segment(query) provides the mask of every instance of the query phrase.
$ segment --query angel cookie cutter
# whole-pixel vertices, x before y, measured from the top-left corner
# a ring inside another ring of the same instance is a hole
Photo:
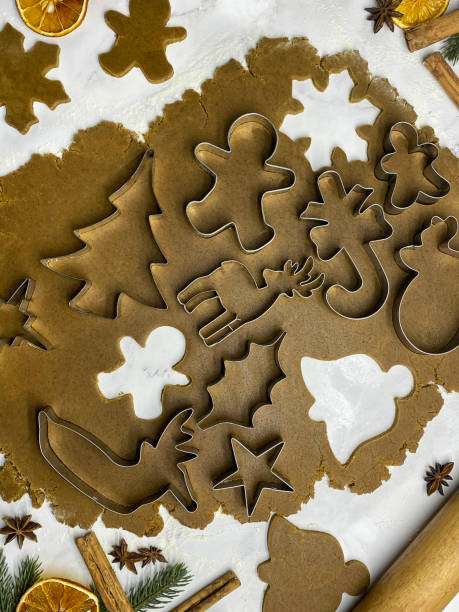
[[[212,187],[201,200],[189,202],[186,207],[186,215],[194,230],[201,236],[207,238],[213,237],[230,227],[234,229],[238,243],[242,250],[247,253],[254,253],[267,246],[276,236],[275,228],[267,222],[264,210],[264,200],[266,195],[286,192],[296,184],[296,174],[292,169],[272,164],[270,162],[276,154],[279,140],[279,134],[274,124],[264,115],[257,113],[247,113],[237,118],[231,125],[228,131],[227,138],[228,148],[224,149],[209,142],[199,143],[194,150],[194,155],[197,161],[213,178],[214,182]],[[197,227],[196,220],[192,219],[191,209],[199,210],[206,201],[215,191],[220,183],[218,173],[205,162],[199,158],[199,154],[204,151],[224,160],[228,160],[233,152],[231,145],[231,138],[237,129],[248,124],[260,126],[270,135],[272,142],[269,155],[263,162],[263,170],[267,172],[288,175],[293,179],[289,186],[265,190],[257,203],[261,210],[261,218],[256,220],[265,228],[265,232],[270,232],[270,237],[258,244],[253,244],[249,247],[244,245],[245,240],[241,239],[240,230],[234,220],[227,221],[217,227],[208,231],[202,231]]]
[[[434,165],[439,155],[439,149],[436,144],[429,142],[420,144],[418,132],[411,123],[401,121],[393,125],[386,137],[384,145],[386,153],[380,160],[375,170],[376,177],[389,183],[385,204],[388,212],[392,214],[399,214],[416,202],[426,205],[433,204],[450,193],[450,183],[434,169]],[[394,202],[394,192],[399,172],[385,170],[384,166],[397,151],[394,141],[394,134],[401,134],[406,140],[408,144],[408,154],[423,153],[429,161],[423,169],[424,176],[438,191],[438,195],[433,195],[420,190],[405,202],[401,203]]]
[[[294,492],[294,488],[273,469],[276,462],[286,442],[280,440],[274,441],[266,446],[258,453],[254,452],[234,436],[230,436],[230,440],[236,469],[222,478],[213,483],[213,490],[218,490],[236,488],[242,487],[247,515],[250,518],[253,514],[260,498],[261,494],[264,489],[290,493]],[[238,459],[238,451],[246,452],[255,462],[259,459],[265,458],[269,473],[274,478],[271,482],[264,480],[259,482],[253,499],[249,500],[246,486],[243,478],[240,474],[240,467]]]
[[[72,433],[76,439],[80,438],[85,442],[93,446],[95,450],[106,458],[116,467],[129,470],[138,466],[142,458],[142,450],[146,443],[156,449],[168,426],[176,420],[184,419],[179,429],[188,438],[182,442],[175,445],[174,450],[190,454],[190,459],[197,455],[197,451],[189,450],[185,451],[179,447],[193,437],[183,428],[193,412],[192,407],[181,411],[167,424],[156,443],[146,440],[142,442],[136,459],[128,460],[119,456],[98,438],[89,432],[78,426],[57,416],[53,409],[49,406],[38,411],[38,433],[39,445],[41,453],[50,466],[63,478],[82,493],[106,509],[118,514],[125,515],[130,514],[145,505],[156,501],[162,497],[166,492],[170,491],[177,501],[189,512],[194,512],[197,508],[197,503],[193,498],[187,474],[181,465],[188,460],[178,461],[176,465],[183,477],[184,485],[182,490],[170,483],[153,494],[147,496],[131,504],[122,504],[111,499],[87,483],[64,463],[59,457],[50,442],[48,429],[49,422]],[[192,501],[187,503],[186,496]]]
[[[449,238],[437,246],[438,250],[445,255],[450,255],[457,259],[458,270],[459,272],[459,251],[454,248],[451,244],[452,240],[458,236],[459,232],[459,224],[456,217],[450,216],[445,219],[436,216],[431,219],[429,226],[423,229],[417,237],[416,244],[405,246],[398,251],[397,258],[399,265],[406,271],[411,272],[411,277],[401,288],[394,302],[393,319],[395,329],[401,341],[412,351],[419,354],[434,356],[444,355],[450,353],[459,347],[459,326],[443,347],[441,347],[436,350],[427,350],[421,347],[415,342],[409,338],[402,322],[401,312],[408,288],[419,276],[419,272],[402,259],[403,253],[409,251],[413,252],[418,251],[424,247],[425,243],[425,238],[424,234],[440,223],[445,223]],[[451,278],[449,282],[454,283],[454,278]],[[457,279],[459,282],[459,273]],[[459,313],[459,304],[457,307]]]

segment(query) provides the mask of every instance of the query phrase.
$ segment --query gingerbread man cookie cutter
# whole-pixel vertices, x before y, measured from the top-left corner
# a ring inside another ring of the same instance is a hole
[[[404,251],[420,249],[424,246],[423,236],[424,232],[428,231],[432,226],[440,222],[445,222],[447,226],[449,237],[439,248],[442,253],[455,256],[459,261],[459,251],[454,248],[450,243],[459,235],[459,224],[456,217],[450,216],[445,219],[435,216],[431,220],[429,226],[423,229],[417,237],[417,244],[409,245],[402,248],[398,251],[397,258],[399,264],[402,268],[411,273],[411,277],[402,287],[394,302],[393,319],[395,329],[401,341],[412,351],[416,353],[431,356],[448,354],[457,349],[459,345],[459,326],[456,332],[449,340],[444,347],[434,351],[424,350],[409,338],[404,328],[402,321],[401,312],[407,289],[411,283],[419,276],[419,272],[415,269],[409,266],[401,257]]]
[[[188,475],[181,465],[188,460],[178,462],[177,467],[183,475],[184,485],[191,501],[189,504],[178,489],[171,483],[153,494],[146,496],[133,504],[122,504],[111,499],[87,483],[63,462],[52,447],[49,438],[48,424],[50,422],[69,431],[95,447],[97,451],[101,453],[115,466],[126,469],[134,468],[140,464],[142,457],[142,449],[144,444],[149,444],[156,449],[167,428],[175,420],[185,417],[180,427],[180,431],[187,436],[187,440],[175,445],[175,450],[183,450],[179,447],[192,438],[191,434],[183,428],[193,412],[193,408],[187,408],[181,411],[167,424],[156,443],[146,440],[142,442],[136,460],[127,460],[117,455],[103,442],[91,433],[76,425],[57,416],[52,407],[45,407],[38,412],[38,435],[40,451],[47,462],[59,475],[85,495],[106,509],[118,514],[125,515],[132,513],[144,505],[152,503],[161,498],[166,492],[170,491],[177,501],[189,512],[194,512],[197,508],[197,504],[192,495]],[[197,451],[186,449],[192,459],[197,455]]]
[[[439,149],[436,144],[429,142],[420,144],[418,132],[414,126],[410,123],[401,121],[393,125],[386,137],[384,145],[386,153],[380,160],[375,170],[375,174],[377,178],[389,182],[389,188],[386,195],[386,199],[385,203],[387,211],[391,214],[399,214],[416,202],[426,205],[433,204],[450,193],[450,185],[449,181],[439,174],[433,166],[439,155]],[[438,191],[438,195],[429,194],[421,190],[418,191],[416,195],[410,198],[405,202],[401,204],[396,203],[393,198],[397,179],[399,173],[386,171],[384,165],[393,155],[397,153],[397,148],[394,142],[394,134],[400,134],[408,141],[408,154],[419,153],[424,154],[429,161],[425,166],[423,172],[424,176]]]
[[[270,244],[276,235],[275,228],[267,222],[264,209],[264,200],[266,195],[285,192],[293,188],[296,182],[296,174],[292,169],[282,166],[275,165],[270,163],[276,154],[279,140],[279,134],[274,124],[264,115],[257,113],[247,113],[237,118],[231,125],[228,131],[227,137],[228,149],[221,148],[209,142],[199,143],[194,150],[194,155],[198,163],[213,177],[214,183],[212,187],[201,200],[189,202],[186,207],[186,215],[194,230],[202,237],[209,238],[218,234],[231,227],[234,229],[238,243],[242,250],[247,253],[255,253]],[[203,204],[215,191],[219,182],[218,174],[208,165],[198,157],[200,151],[212,152],[223,159],[229,159],[232,151],[230,143],[231,137],[237,128],[250,123],[259,125],[269,133],[273,143],[270,155],[264,160],[263,169],[268,172],[273,172],[289,174],[293,180],[289,186],[269,190],[262,193],[259,203],[263,223],[272,233],[271,238],[256,248],[247,248],[243,245],[236,222],[232,220],[225,223],[213,231],[203,232],[197,228],[190,215],[190,209]]]

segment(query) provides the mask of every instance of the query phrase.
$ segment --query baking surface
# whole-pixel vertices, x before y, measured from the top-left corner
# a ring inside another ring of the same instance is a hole
[[[112,45],[113,35],[103,22],[103,11],[111,7],[127,13],[127,1],[100,0],[92,6],[82,27],[68,38],[60,40],[62,64],[48,75],[63,82],[73,102],[51,111],[41,104],[34,105],[39,121],[24,138],[4,123],[0,124],[0,173],[4,174],[26,162],[32,152],[58,152],[70,142],[74,132],[104,119],[122,122],[129,129],[143,131],[165,103],[178,99],[186,88],[193,87],[212,75],[215,67],[234,57],[240,60],[261,36],[284,36],[307,35],[321,54],[356,48],[368,62],[373,75],[387,76],[419,114],[418,127],[429,124],[435,129],[441,144],[459,153],[458,112],[421,63],[423,52],[409,55],[401,32],[384,31],[373,38],[370,24],[363,23],[363,8],[369,1],[355,0],[345,8],[340,0],[320,3],[289,1],[218,2],[172,1],[173,17],[171,24],[187,27],[188,38],[169,48],[167,54],[175,70],[175,78],[161,85],[150,85],[136,69],[122,79],[113,79],[101,71],[96,57]],[[328,531],[338,538],[347,559],[359,559],[368,565],[373,579],[405,545],[416,530],[438,507],[442,500],[425,497],[422,477],[425,467],[433,461],[459,460],[459,446],[456,433],[459,426],[459,394],[450,394],[439,416],[429,423],[416,455],[409,455],[403,467],[391,468],[392,478],[371,495],[355,496],[348,492],[329,489],[323,481],[315,486],[316,497],[291,519],[298,527]],[[265,585],[256,579],[256,566],[267,557],[265,524],[240,525],[231,518],[220,515],[202,532],[184,528],[162,510],[166,528],[153,542],[163,547],[173,559],[185,561],[197,577],[189,591],[204,585],[231,566],[239,575],[244,586],[214,608],[217,612],[258,609]],[[47,574],[62,574],[64,565],[69,576],[87,583],[87,577],[77,553],[69,543],[70,533],[63,525],[57,527],[48,510],[34,511],[34,519],[46,526],[39,534],[40,552]],[[348,140],[338,127],[330,131],[330,140],[321,147],[343,146],[351,159],[362,157],[361,142]],[[22,25],[12,4],[0,9],[0,28],[7,20],[26,35],[26,50],[39,38]],[[335,100],[332,96],[321,118],[325,123],[338,112],[345,96],[341,90]],[[368,120],[365,109],[348,107],[345,124],[359,125]],[[303,118],[316,114],[313,98],[294,89],[294,93],[308,109]],[[301,115],[287,132],[292,137],[307,136],[307,123],[301,125]],[[115,534],[99,525],[97,531],[107,548],[114,543]],[[24,500],[9,508],[2,504],[2,515],[15,512],[22,514],[28,503]],[[371,403],[372,386],[361,389]],[[127,535],[128,543],[137,544],[141,539]],[[52,537],[46,530],[57,529],[61,537]],[[458,602],[450,605],[448,609],[459,610]]]

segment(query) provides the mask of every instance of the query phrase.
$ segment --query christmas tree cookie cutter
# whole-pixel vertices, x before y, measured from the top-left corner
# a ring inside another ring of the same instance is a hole
[[[276,194],[286,192],[294,186],[296,181],[296,173],[291,169],[269,163],[276,154],[279,138],[278,131],[272,122],[266,117],[258,113],[248,113],[237,118],[231,125],[228,131],[227,138],[228,148],[224,149],[209,142],[202,142],[195,147],[194,154],[197,161],[214,179],[214,183],[212,187],[201,200],[189,202],[186,207],[187,217],[195,231],[202,237],[209,238],[214,236],[231,227],[233,228],[238,242],[242,250],[247,253],[254,253],[267,246],[275,237],[276,233],[275,228],[267,222],[264,209],[264,200],[266,195]],[[205,152],[209,153],[224,160],[229,160],[233,152],[231,141],[233,135],[240,127],[250,125],[261,126],[267,133],[271,139],[270,152],[263,162],[263,171],[272,173],[288,175],[292,178],[292,182],[287,186],[263,191],[257,202],[257,208],[261,214],[248,221],[247,219],[248,209],[240,210],[238,216],[250,224],[250,231],[254,232],[254,226],[258,225],[258,237],[250,239],[251,245],[247,244],[248,240],[241,237],[241,229],[238,225],[237,220],[232,219],[219,222],[216,219],[211,229],[204,231],[198,227],[202,221],[202,210],[207,201],[213,196],[220,187],[221,180],[216,171],[200,158],[200,153]]]
[[[384,145],[386,153],[380,160],[375,170],[376,177],[389,183],[385,204],[388,212],[392,214],[399,214],[416,202],[426,205],[433,204],[450,193],[450,183],[434,169],[434,165],[439,155],[439,150],[436,144],[429,142],[420,144],[418,132],[411,123],[401,121],[393,125],[386,137]],[[428,161],[423,170],[424,177],[438,190],[438,195],[433,195],[420,190],[405,202],[401,203],[394,202],[394,193],[399,172],[389,172],[383,167],[397,152],[397,147],[394,141],[394,134],[401,134],[406,140],[408,144],[408,154],[422,153]]]
[[[230,436],[230,439],[235,467],[235,469],[228,473],[223,477],[218,479],[213,485],[213,490],[220,490],[238,488],[242,488],[247,515],[250,519],[254,513],[259,500],[264,489],[275,491],[291,493],[294,492],[294,488],[273,469],[276,462],[285,444],[284,440],[276,440],[268,444],[258,452],[252,451],[247,445],[243,443],[234,436]],[[254,499],[249,500],[246,483],[242,477],[236,478],[240,473],[240,464],[238,460],[238,450],[248,454],[251,458],[257,460],[265,457],[269,472],[273,478],[272,482],[264,480],[259,482],[254,493]]]
[[[116,454],[96,436],[75,424],[58,417],[53,409],[49,406],[38,411],[38,440],[41,453],[50,466],[63,478],[82,493],[106,509],[118,514],[125,515],[132,513],[141,507],[159,500],[164,494],[170,491],[177,501],[189,512],[195,512],[198,506],[192,494],[188,476],[181,464],[197,456],[197,451],[188,447],[184,449],[179,448],[191,439],[192,434],[183,427],[192,415],[193,409],[187,408],[179,412],[166,426],[157,441],[143,440],[140,446],[136,460],[125,459]],[[124,469],[136,468],[141,464],[143,447],[147,444],[156,449],[164,436],[167,429],[174,421],[181,422],[179,430],[186,437],[182,442],[175,444],[174,450],[191,455],[188,459],[180,461],[175,464],[183,477],[183,487],[181,492],[176,485],[170,483],[154,493],[144,497],[134,503],[126,504],[117,502],[87,483],[63,462],[51,445],[49,437],[49,422],[72,433],[75,440],[79,438],[88,444],[93,446],[95,450],[117,468]]]
[[[309,202],[304,212],[300,215],[300,219],[317,222],[318,224],[310,230],[311,241],[315,244],[315,255],[320,262],[328,262],[344,251],[361,282],[356,289],[350,290],[338,282],[325,288],[325,300],[330,309],[343,318],[350,320],[363,320],[372,317],[384,307],[389,296],[390,288],[389,280],[383,265],[372,246],[372,242],[380,242],[389,240],[393,233],[393,226],[386,220],[383,207],[379,204],[365,205],[368,199],[374,190],[358,184],[354,185],[350,191],[346,191],[341,175],[334,170],[326,170],[317,179],[317,183],[323,202]],[[364,242],[353,241],[353,245],[346,244],[336,245],[331,249],[331,255],[325,258],[320,255],[318,245],[311,236],[316,230],[320,231],[330,226],[330,220],[324,215],[308,213],[310,205],[314,206],[319,212],[321,207],[326,205],[329,200],[320,184],[329,180],[334,187],[333,198],[337,198],[339,203],[356,194],[361,201],[352,210],[352,215],[357,219],[372,212],[374,216],[374,221],[385,234],[383,237],[365,240]],[[365,304],[358,310],[355,306],[342,308],[333,303],[332,296],[337,294],[347,299],[356,297],[360,301],[360,292],[365,291],[366,279],[371,274],[372,280],[378,282],[380,289],[380,294],[376,302],[369,305]],[[351,313],[352,308],[356,311]]]
[[[403,259],[403,253],[424,248],[424,234],[430,230],[438,223],[445,223],[447,228],[449,238],[437,247],[443,254],[450,255],[458,259],[458,270],[459,268],[459,251],[450,244],[459,235],[459,224],[456,217],[450,216],[445,219],[436,216],[432,218],[428,227],[424,228],[418,236],[417,244],[405,246],[398,251],[398,262],[405,270],[411,273],[411,277],[402,287],[394,302],[393,320],[395,329],[402,342],[412,351],[420,354],[433,356],[438,355],[443,355],[451,352],[458,348],[459,344],[459,326],[444,346],[434,351],[430,350],[425,350],[419,346],[409,338],[402,322],[401,312],[408,289],[412,282],[419,276],[419,272],[415,269],[409,266]],[[450,282],[454,282],[453,278]]]

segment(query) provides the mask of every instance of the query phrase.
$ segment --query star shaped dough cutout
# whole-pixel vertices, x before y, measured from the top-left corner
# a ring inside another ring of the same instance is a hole
[[[113,76],[118,77],[125,76],[133,67],[139,67],[147,79],[152,83],[160,83],[172,77],[173,69],[166,56],[166,48],[169,44],[183,40],[186,36],[186,30],[182,27],[165,27],[171,15],[169,0],[130,0],[129,6],[130,16],[112,10],[105,14],[106,23],[117,35],[114,45],[108,52],[99,55],[99,62],[104,71]]]
[[[47,79],[44,75],[50,70],[58,66],[59,60],[59,46],[38,41],[29,51],[25,51],[23,46],[24,36],[7,22],[0,34],[0,106],[6,106],[6,122],[24,135],[33,124],[39,121],[33,111],[33,103],[36,101],[44,103],[52,110],[62,103],[70,101],[60,81]]]
[[[271,444],[264,450],[258,453],[252,451],[233,436],[231,442],[236,468],[232,473],[216,483],[212,489],[216,490],[239,487],[243,487],[247,514],[250,518],[254,514],[255,508],[264,489],[269,489],[277,491],[293,492],[293,487],[277,473],[272,469],[284,445],[283,441],[275,442]]]

